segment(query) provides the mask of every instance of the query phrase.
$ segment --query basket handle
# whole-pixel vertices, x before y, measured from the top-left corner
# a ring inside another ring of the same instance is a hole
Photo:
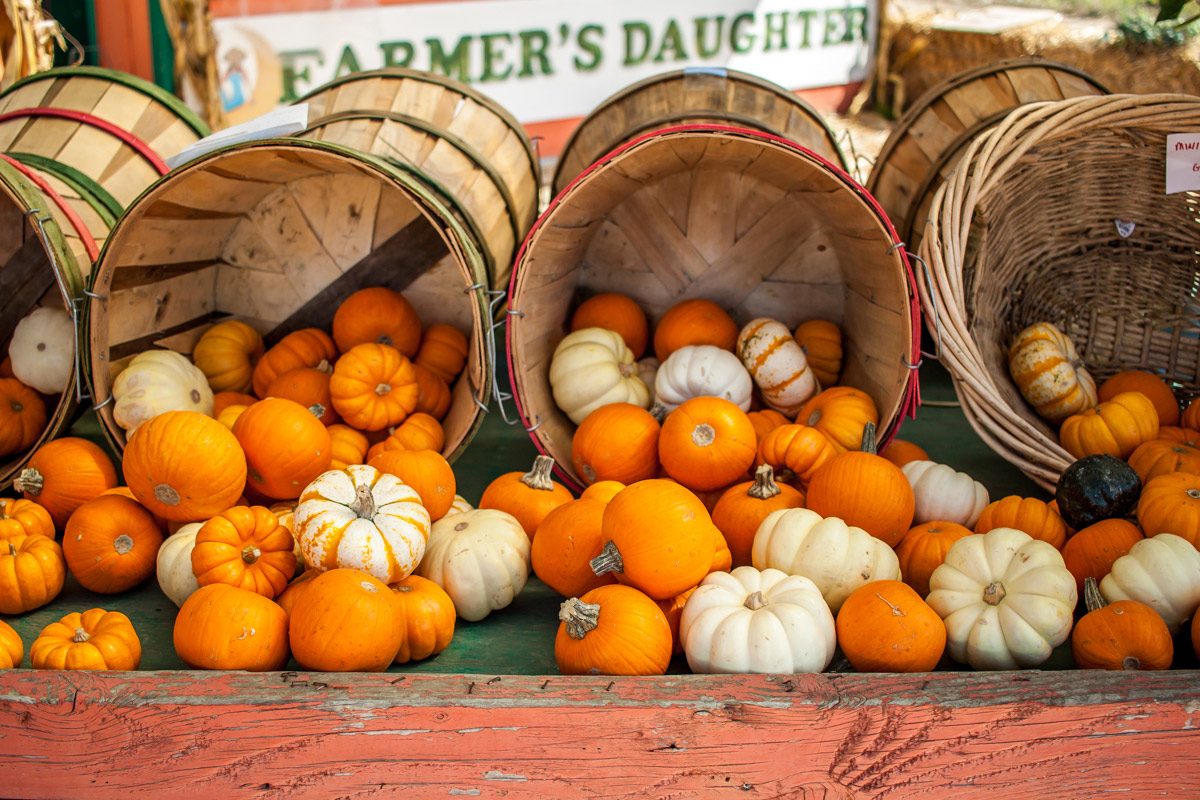
[[[920,263],[922,268],[921,272],[913,272],[919,295],[922,295],[922,301],[927,299],[933,315],[935,326],[935,353],[928,353],[922,350],[918,352],[921,357],[915,365],[907,363],[907,359],[902,357],[902,363],[910,370],[918,370],[925,357],[940,361],[942,352],[942,331],[939,308],[936,297],[932,291],[933,280],[928,264],[923,258],[908,251],[905,243],[900,243],[896,246],[904,249],[907,257]]]

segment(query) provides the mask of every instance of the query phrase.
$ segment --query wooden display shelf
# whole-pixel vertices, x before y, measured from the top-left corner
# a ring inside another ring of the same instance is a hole
[[[4,797],[126,798],[131,791],[154,797],[184,790],[223,798],[444,797],[897,798],[960,795],[1010,798],[1200,797],[1200,672],[1185,636],[1177,640],[1176,669],[1155,674],[1072,671],[1069,646],[1060,647],[1042,670],[976,673],[944,661],[947,671],[910,675],[692,676],[677,658],[669,675],[657,678],[563,677],[554,667],[553,642],[559,598],[535,579],[513,605],[479,623],[459,622],[451,648],[434,659],[373,674],[331,674],[291,671],[261,674],[185,671],[170,642],[175,609],[153,582],[114,598],[86,593],[71,580],[53,605],[12,620],[28,647],[39,628],[65,613],[101,604],[130,613],[144,644],[143,671],[93,673],[16,670],[0,673],[0,762],[6,774]],[[1035,486],[976,439],[957,408],[926,407],[900,434],[986,484],[994,496],[1039,493]],[[460,492],[473,502],[501,469],[525,469],[536,453],[523,431],[504,427],[494,411],[456,468]],[[932,365],[922,368],[925,399],[952,398],[947,373]],[[99,435],[93,417],[75,430]]]

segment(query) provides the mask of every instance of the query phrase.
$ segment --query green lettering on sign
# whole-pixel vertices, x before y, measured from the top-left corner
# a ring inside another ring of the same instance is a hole
[[[840,43],[846,40],[847,29],[845,17],[840,9],[827,9],[825,12],[825,28],[822,46],[829,46]]]
[[[552,75],[553,71],[546,51],[550,43],[549,34],[543,30],[531,30],[518,33],[521,41],[522,65],[517,77],[529,77],[534,75],[533,61],[537,60],[540,64],[541,73],[545,75]]]
[[[679,27],[675,19],[670,19],[658,51],[654,59],[654,63],[661,63],[669,58],[676,61],[686,61],[688,57],[684,45]]]
[[[411,63],[415,53],[415,49],[411,42],[405,41],[387,42],[379,44],[383,55],[383,66],[388,67],[408,67]]]
[[[281,62],[282,80],[282,95],[280,99],[280,103],[291,103],[298,99],[301,93],[297,85],[299,81],[311,82],[310,63],[299,68],[298,63],[301,59],[315,59],[317,66],[324,66],[324,61],[321,51],[314,49],[283,51],[278,54]]]
[[[595,70],[601,65],[603,58],[603,51],[600,44],[604,29],[601,25],[590,24],[581,28],[577,34],[577,43],[580,49],[589,56],[591,60],[585,60],[578,55],[574,59],[574,66],[577,71],[588,72]]]
[[[483,70],[480,78],[481,82],[497,81],[506,79],[512,72],[513,68],[512,64],[507,64],[503,72],[496,72],[495,63],[498,59],[503,59],[505,54],[495,43],[502,41],[506,43],[512,43],[512,36],[508,33],[493,33],[491,34],[483,34],[479,37],[483,45]]]
[[[781,50],[787,49],[787,36],[789,16],[787,12],[780,13],[766,13],[765,18],[766,28],[763,51],[768,52],[776,49]],[[774,46],[772,42],[778,39],[778,47]]]
[[[733,19],[730,29],[730,41],[732,49],[735,53],[748,53],[754,45],[756,38],[754,33],[743,33],[743,28],[754,23],[755,18],[753,13],[742,13]]]
[[[644,22],[628,22],[624,24],[625,40],[625,53],[623,62],[624,66],[634,66],[642,63],[648,58],[651,42],[651,33],[649,25]],[[640,53],[635,55],[635,38],[640,38]]]
[[[702,59],[712,58],[719,52],[724,30],[725,16],[719,15],[714,18],[715,24],[715,35],[711,41],[711,47],[706,39],[706,33],[710,19],[706,17],[698,17],[694,19],[696,34],[696,44],[698,56]]]
[[[473,36],[465,35],[459,39],[454,49],[447,55],[440,40],[435,38],[427,39],[426,43],[430,49],[430,72],[438,72],[464,82],[470,82],[469,59],[469,49]]]
[[[802,34],[799,49],[807,49],[811,47],[810,32],[810,25],[811,21],[819,12],[810,9],[796,12],[802,26]]]
[[[334,73],[334,77],[338,78],[361,71],[358,60],[351,46],[347,44],[343,50]]]

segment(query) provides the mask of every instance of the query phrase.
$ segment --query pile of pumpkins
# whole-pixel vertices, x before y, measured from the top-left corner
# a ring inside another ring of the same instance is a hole
[[[29,450],[42,435],[47,425],[48,408],[53,409],[72,376],[75,364],[75,327],[70,315],[60,307],[39,306],[30,311],[14,328],[6,356],[0,363],[0,458]]]

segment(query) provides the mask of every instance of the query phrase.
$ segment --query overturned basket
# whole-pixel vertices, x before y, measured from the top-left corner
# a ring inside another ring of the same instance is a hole
[[[1200,228],[1195,194],[1165,194],[1164,179],[1167,134],[1200,131],[1200,99],[1179,95],[1112,95],[1034,104],[1020,108],[972,144],[955,172],[935,196],[920,252],[932,270],[932,293],[921,287],[926,313],[940,313],[942,360],[950,370],[967,420],[991,448],[1048,489],[1073,458],[1060,447],[1057,432],[1028,407],[1008,373],[1007,349],[1013,335],[1034,322],[1051,321],[1072,339],[1097,383],[1124,369],[1146,369],[1164,378],[1183,399],[1200,390],[1200,261],[1197,256]]]

